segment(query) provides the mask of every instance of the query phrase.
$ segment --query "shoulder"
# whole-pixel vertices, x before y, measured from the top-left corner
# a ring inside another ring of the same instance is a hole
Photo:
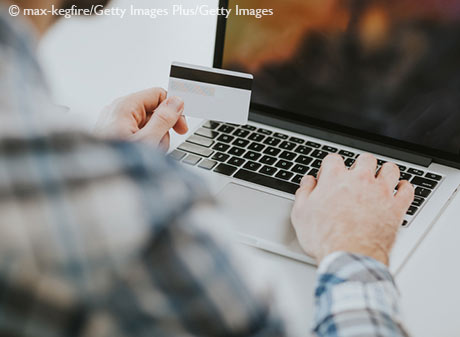
[[[107,249],[118,250],[116,256],[123,256],[125,252],[136,250],[145,238],[159,232],[196,205],[208,201],[209,195],[201,180],[174,161],[152,148],[143,145],[118,141],[104,141],[82,132],[49,131],[43,134],[26,137],[10,136],[0,136],[0,209],[3,219],[9,226],[0,228],[0,251],[5,253],[30,251],[29,243],[33,241],[34,255],[54,264],[59,263],[64,245],[66,251],[83,246],[87,249],[85,257],[93,260],[94,255],[109,256]]]

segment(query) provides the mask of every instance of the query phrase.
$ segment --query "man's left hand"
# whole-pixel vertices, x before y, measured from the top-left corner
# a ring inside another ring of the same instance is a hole
[[[184,103],[179,97],[171,97],[166,100],[166,91],[161,88],[152,88],[126,96],[115,101],[102,111],[95,128],[96,133],[104,137],[134,141],[142,141],[160,147],[165,150],[169,149],[170,139],[169,129],[173,129],[180,134],[184,134],[188,131],[188,127],[185,118],[182,114],[184,109]]]

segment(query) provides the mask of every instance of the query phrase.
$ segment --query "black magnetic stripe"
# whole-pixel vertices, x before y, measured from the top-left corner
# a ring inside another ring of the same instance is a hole
[[[252,79],[235,76],[224,74],[217,73],[194,69],[186,68],[172,65],[171,68],[170,77],[187,80],[230,87],[246,90],[252,90]]]

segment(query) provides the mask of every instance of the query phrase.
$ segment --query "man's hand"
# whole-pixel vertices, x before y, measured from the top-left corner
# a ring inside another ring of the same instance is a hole
[[[189,130],[184,116],[182,116],[184,106],[183,102],[180,98],[174,97],[166,99],[166,90],[159,88],[153,88],[126,96],[115,101],[103,110],[96,125],[95,131],[103,137],[146,142],[155,146],[159,146],[166,150],[169,148],[170,138],[169,131],[172,127],[178,134],[184,134]]]
[[[311,176],[305,176],[296,195],[296,199],[291,216],[300,244],[307,253],[317,259],[318,263],[327,255],[336,251],[342,251],[362,254],[388,264],[389,254],[404,216],[414,198],[414,189],[410,183],[406,181],[399,182],[400,173],[398,167],[391,163],[385,163],[376,175],[377,162],[375,157],[369,154],[363,154],[356,161],[353,167],[348,170],[344,164],[342,157],[338,155],[330,155],[325,158],[317,180]],[[394,195],[394,189],[398,185],[398,191]]]

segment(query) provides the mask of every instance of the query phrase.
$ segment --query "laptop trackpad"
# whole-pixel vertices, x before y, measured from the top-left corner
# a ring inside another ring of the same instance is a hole
[[[218,195],[218,199],[223,205],[231,217],[233,223],[236,230],[241,233],[263,239],[286,246],[291,250],[298,252],[302,251],[299,245],[293,228],[290,221],[290,214],[294,201],[233,183],[229,183]]]

